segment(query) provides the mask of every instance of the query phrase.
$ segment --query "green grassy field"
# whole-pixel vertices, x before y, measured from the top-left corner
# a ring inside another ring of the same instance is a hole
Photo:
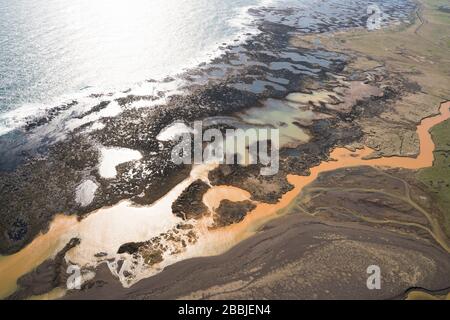
[[[450,236],[450,119],[432,128],[431,133],[436,146],[434,166],[419,171],[417,175],[417,179],[425,184],[433,195],[439,207],[444,214],[443,228],[447,235]]]

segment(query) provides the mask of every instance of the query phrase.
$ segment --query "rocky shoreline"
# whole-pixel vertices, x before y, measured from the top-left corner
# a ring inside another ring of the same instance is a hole
[[[10,151],[2,157],[1,187],[2,193],[0,254],[10,254],[16,252],[29,242],[41,231],[46,229],[53,216],[59,213],[84,215],[97,209],[114,204],[123,199],[130,199],[140,205],[153,203],[187,176],[190,168],[186,166],[176,166],[170,160],[171,143],[161,143],[155,138],[160,131],[175,120],[187,123],[208,117],[230,115],[258,105],[261,100],[269,98],[283,98],[290,92],[308,92],[306,84],[312,81],[315,86],[327,86],[330,77],[327,73],[339,73],[345,67],[346,59],[343,55],[323,50],[315,50],[289,47],[290,34],[304,31],[285,18],[291,17],[295,20],[298,10],[279,11],[267,8],[252,13],[265,18],[258,22],[259,33],[244,44],[227,48],[224,55],[206,65],[183,76],[187,82],[184,89],[186,94],[169,96],[164,104],[139,109],[126,107],[137,101],[151,102],[165,93],[160,91],[153,96],[139,96],[129,93],[115,102],[126,108],[117,116],[102,118],[101,122],[104,128],[85,133],[81,129],[89,125],[89,122],[71,133],[65,133],[54,123],[60,120],[60,113],[76,104],[75,100],[67,105],[52,109],[49,116],[28,124],[23,132],[19,131],[0,137],[0,146]],[[99,161],[98,145],[131,148],[140,151],[144,157],[137,163],[129,163],[119,166],[117,179],[106,181],[99,176],[96,168]],[[357,19],[324,24],[324,18],[317,17],[309,26],[312,32],[321,32],[364,25],[365,15]],[[75,201],[74,192],[78,185],[89,178],[98,184],[94,202],[83,208]],[[305,155],[311,159],[300,159],[301,168],[288,167],[296,172],[303,171],[326,156],[328,148],[339,143],[339,138],[329,144],[314,155]],[[98,112],[108,107],[106,99],[94,107]],[[338,126],[334,123],[322,122],[320,130]],[[399,7],[403,6],[403,11],[410,10],[411,3],[399,1]],[[266,76],[272,80],[284,79],[288,82],[282,85],[267,81]],[[99,94],[100,99],[106,98],[111,94]],[[220,70],[220,78],[212,77]],[[358,140],[356,134],[350,140]],[[175,79],[165,79],[169,83]],[[317,153],[323,155],[318,160]]]
[[[17,133],[21,142],[12,156],[20,159],[2,161],[1,184],[4,205],[0,207],[1,229],[0,254],[11,254],[21,249],[41,231],[46,229],[56,213],[77,214],[81,219],[91,212],[127,199],[138,205],[152,204],[189,176],[192,166],[175,166],[169,159],[174,142],[158,141],[157,136],[166,127],[176,121],[188,124],[207,117],[216,128],[248,126],[246,115],[255,110],[268,113],[273,104],[295,106],[290,123],[279,121],[281,132],[287,136],[292,128],[302,130],[308,138],[306,142],[284,144],[280,151],[280,172],[271,178],[259,175],[260,166],[220,165],[209,173],[208,183],[196,179],[172,205],[172,213],[186,221],[166,233],[144,242],[123,244],[116,253],[130,255],[151,267],[161,262],[168,243],[177,243],[180,249],[198,241],[198,235],[189,221],[209,216],[214,220],[214,229],[238,223],[256,206],[252,202],[275,203],[292,188],[287,179],[288,174],[308,175],[311,168],[326,160],[334,148],[344,146],[357,148],[364,143],[376,150],[372,157],[397,154],[408,157],[419,153],[414,138],[415,122],[382,118],[388,112],[395,114],[395,105],[411,96],[420,94],[424,88],[409,77],[365,56],[331,49],[322,43],[294,41],[310,33],[321,34],[363,26],[367,16],[338,20],[320,18],[306,27],[301,25],[298,11],[263,8],[252,13],[262,18],[258,23],[259,33],[243,44],[228,47],[223,56],[184,75],[184,93],[167,97],[166,103],[138,109],[131,107],[135,102],[144,103],[157,101],[164,93],[148,96],[129,94],[112,102],[106,100],[79,116],[83,118],[99,112],[115,102],[124,109],[118,116],[102,118],[103,128],[85,133],[89,122],[61,140],[45,137],[42,150],[26,149],[33,137],[42,128],[52,123],[66,107],[61,107],[45,118],[28,124],[24,133]],[[308,219],[303,223],[290,216],[265,229],[269,231],[250,239],[223,256],[182,262],[167,268],[160,274],[125,289],[108,275],[101,256],[94,280],[88,281],[81,292],[72,292],[67,298],[121,298],[125,297],[151,299],[184,297],[191,298],[227,298],[259,297],[257,283],[275,269],[284,274],[298,271],[304,279],[310,270],[298,270],[290,264],[309,256],[307,245],[326,248],[335,240],[346,240],[335,250],[362,250],[355,238],[364,237],[364,243],[374,251],[381,250],[378,232],[400,248],[408,247],[439,262],[435,274],[423,278],[423,287],[438,288],[440,283],[450,281],[444,276],[448,266],[439,248],[427,254],[423,243],[409,245],[397,235],[358,226],[341,225],[342,221],[331,222],[328,216]],[[96,170],[100,159],[98,146],[129,148],[139,151],[143,159],[118,165],[115,179],[104,180]],[[232,202],[225,199],[213,213],[202,203],[202,198],[209,188],[222,185],[239,187],[251,194],[251,201]],[[313,297],[318,298],[347,297],[341,288],[333,288],[328,296],[313,289],[311,283],[296,289],[284,283],[269,293],[262,291],[265,298]],[[224,268],[228,273],[219,291],[229,294],[213,293],[210,268],[237,254],[241,257]],[[96,183],[95,199],[83,208],[75,201],[74,190],[87,179]],[[35,284],[48,277],[47,272],[24,276],[18,283],[24,288],[11,298],[43,293],[34,291]],[[201,268],[191,275],[201,280],[189,293],[169,278],[185,275],[182,269]],[[413,131],[409,141],[402,141],[400,149],[388,139],[380,143],[379,130],[395,122],[391,134],[398,135]],[[395,1],[392,7],[381,1],[389,13],[398,14],[401,19],[410,19],[414,5],[406,1]],[[239,253],[257,248],[258,238],[282,239],[256,249],[255,260],[247,264]],[[394,289],[375,298],[391,298],[399,295],[408,282],[390,279]],[[267,262],[270,257],[263,254],[269,248],[290,267],[282,272],[282,263],[275,265]],[[42,266],[57,275],[64,268],[59,258]],[[393,269],[398,249],[393,249],[385,262]],[[257,289],[239,295],[236,290],[253,286]],[[336,238],[332,228],[342,228],[344,234]],[[401,259],[412,263],[415,253],[407,254]],[[423,262],[419,268],[425,271],[429,260],[416,258]],[[287,221],[292,221],[293,226],[285,237]],[[223,116],[232,117],[234,122],[220,122]],[[249,268],[233,274],[243,263]],[[371,68],[360,66],[362,58]],[[317,281],[331,276],[324,272]],[[296,246],[304,248],[297,253],[293,251]],[[0,136],[0,146],[7,144]],[[338,13],[345,5],[335,7]],[[428,115],[432,113],[429,109],[422,112]],[[250,271],[262,265],[260,271]],[[103,99],[109,95],[98,94]],[[166,291],[168,284],[174,288]],[[66,247],[58,256],[67,252]]]

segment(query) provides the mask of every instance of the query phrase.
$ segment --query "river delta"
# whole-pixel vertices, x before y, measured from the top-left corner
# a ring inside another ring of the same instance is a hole
[[[421,293],[445,297],[450,286],[449,142],[450,51],[450,21],[442,0],[378,1],[385,16],[382,30],[366,30],[365,0],[356,0],[360,7],[331,0],[307,14],[298,9],[250,8],[258,32],[244,42],[224,48],[224,54],[181,75],[158,83],[150,79],[143,87],[118,93],[100,93],[86,97],[92,107],[84,109],[86,101],[74,101],[51,109],[49,113],[5,137],[0,137],[0,146],[11,151],[0,160],[2,193],[0,259],[1,297],[15,299],[33,298],[220,299],[347,299],[351,298],[394,299],[421,297]],[[175,165],[169,160],[174,143],[167,128],[183,129],[200,119],[214,128],[246,128],[250,126],[267,126],[280,129],[280,171],[274,176],[260,176],[260,165]],[[379,265],[383,271],[383,290],[366,289],[367,265]],[[81,290],[66,290],[67,267],[72,264],[81,266],[83,281]],[[57,123],[65,122],[64,131]]]

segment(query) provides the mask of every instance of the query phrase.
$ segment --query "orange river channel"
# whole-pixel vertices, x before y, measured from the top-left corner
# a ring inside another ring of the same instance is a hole
[[[277,204],[258,203],[256,208],[246,216],[242,222],[231,226],[209,231],[216,235],[211,238],[223,244],[215,246],[218,250],[212,254],[219,254],[224,252],[241,241],[253,235],[260,226],[281,214],[282,210],[287,208],[301,192],[303,188],[315,180],[320,173],[347,167],[366,165],[372,166],[405,168],[414,170],[429,167],[433,165],[435,146],[431,138],[430,129],[434,126],[450,118],[450,101],[442,104],[438,115],[423,119],[417,129],[420,142],[420,153],[416,158],[404,157],[387,157],[365,160],[374,151],[367,147],[357,150],[353,152],[345,148],[335,148],[330,156],[331,160],[323,162],[319,165],[312,168],[309,176],[288,175],[288,180],[295,188],[285,194]],[[57,215],[51,224],[47,232],[38,236],[22,250],[12,255],[0,257],[0,298],[5,298],[17,289],[17,279],[34,269],[47,259],[54,257],[61,245],[63,235],[80,223],[75,216]],[[203,198],[204,203],[212,210],[218,207],[223,198],[233,201],[242,201],[250,198],[250,193],[238,188],[229,186],[218,186],[210,189]],[[433,230],[437,233],[435,239],[442,239],[439,226],[434,226]],[[446,241],[438,241],[445,249],[449,251]]]

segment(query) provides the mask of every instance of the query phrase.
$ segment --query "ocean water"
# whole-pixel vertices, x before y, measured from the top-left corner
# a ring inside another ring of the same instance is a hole
[[[14,129],[23,128],[30,119],[43,117],[50,108],[67,105],[76,100],[76,106],[64,110],[65,114],[53,120],[53,125],[38,132],[42,141],[55,141],[63,137],[61,132],[70,131],[106,116],[114,117],[122,111],[115,101],[105,109],[82,119],[81,115],[103,101],[96,94],[108,95],[111,101],[129,94],[140,95],[155,95],[162,92],[176,92],[180,85],[178,76],[187,70],[192,70],[225,52],[225,47],[252,40],[251,36],[259,32],[256,21],[262,20],[296,26],[297,30],[304,32],[314,32],[322,25],[335,25],[336,21],[361,20],[373,0],[133,0],[0,0],[0,137],[10,133],[6,140],[8,150],[13,145],[23,144],[22,140],[15,141]],[[408,1],[404,0],[374,0],[385,12],[399,20],[406,18],[405,11],[395,5]],[[260,92],[266,90],[267,81],[255,81],[250,89],[247,84],[237,84],[235,88]],[[263,7],[272,9],[252,14],[249,9]],[[244,55],[234,46],[242,60],[236,63],[245,63]],[[150,101],[142,101],[145,107],[151,106]],[[278,68],[285,68],[287,63],[281,62]],[[297,59],[294,55],[283,58]]]
[[[0,135],[14,129],[16,118],[33,113],[61,99],[93,88],[100,92],[122,90],[144,80],[157,79],[176,74],[185,69],[206,61],[215,55],[220,45],[238,38],[246,33],[248,8],[264,4],[261,0],[70,0],[0,0]]]

